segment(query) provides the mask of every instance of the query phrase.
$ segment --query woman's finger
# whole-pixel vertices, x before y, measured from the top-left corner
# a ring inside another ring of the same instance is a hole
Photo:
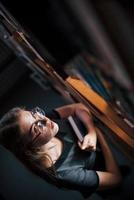
[[[83,149],[87,148],[90,144],[90,142],[89,138],[85,137],[82,144],[82,149]]]

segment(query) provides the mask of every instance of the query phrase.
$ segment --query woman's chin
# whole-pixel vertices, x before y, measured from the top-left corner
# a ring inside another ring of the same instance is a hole
[[[54,123],[54,129],[53,127],[54,135],[56,135],[58,133],[59,129],[59,127],[57,123]]]

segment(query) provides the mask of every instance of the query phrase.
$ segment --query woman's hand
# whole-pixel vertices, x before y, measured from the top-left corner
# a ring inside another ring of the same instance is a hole
[[[79,141],[78,142],[79,147],[83,150],[94,151],[96,151],[97,135],[95,131],[93,131],[89,133],[85,135],[85,136],[82,143]]]

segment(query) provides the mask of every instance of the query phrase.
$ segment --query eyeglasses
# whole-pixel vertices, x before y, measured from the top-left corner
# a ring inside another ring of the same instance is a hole
[[[32,115],[35,119],[37,119],[37,115],[40,119],[36,121],[32,124],[30,129],[29,134],[32,135],[32,129],[34,130],[35,136],[30,143],[30,144],[35,143],[35,142],[37,139],[41,134],[44,127],[46,127],[46,119],[44,119],[45,113],[46,112],[42,109],[38,107],[33,108],[31,111],[30,111]],[[34,129],[33,127],[34,125]]]

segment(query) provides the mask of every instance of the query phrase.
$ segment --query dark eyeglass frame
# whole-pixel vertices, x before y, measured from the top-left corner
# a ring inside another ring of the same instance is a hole
[[[33,117],[36,119],[36,116],[35,115],[39,114],[43,116],[45,116],[45,111],[42,109],[38,107],[33,108],[31,111],[30,111]],[[39,127],[38,123],[42,123],[39,125],[45,126],[46,122],[44,119],[40,119],[36,121],[31,125],[30,131],[29,129],[29,134],[32,135],[32,129],[33,125],[37,125]],[[31,140],[30,144],[36,143],[34,142],[38,140],[36,139],[43,133],[39,132],[39,134],[38,134]]]

